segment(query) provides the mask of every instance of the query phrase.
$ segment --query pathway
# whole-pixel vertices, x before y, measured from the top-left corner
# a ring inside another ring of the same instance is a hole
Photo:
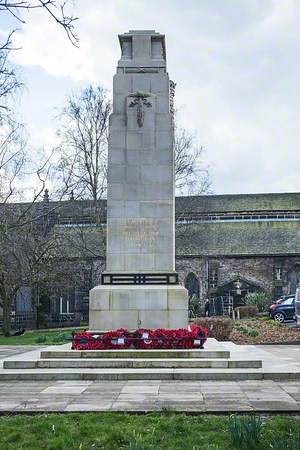
[[[4,412],[95,411],[155,411],[168,409],[179,411],[206,413],[235,412],[300,412],[300,381],[279,380],[281,381],[263,380],[235,381],[180,381],[158,380],[136,381],[81,381],[77,380],[55,381],[4,381],[0,382],[0,412]],[[246,353],[250,356],[259,356],[264,355],[264,364],[269,367],[276,362],[277,368],[300,367],[300,346],[235,346],[229,342],[222,344],[230,351],[241,354]],[[38,350],[43,347],[31,346],[0,346],[0,368],[2,359],[9,357],[14,357],[18,354],[25,358],[33,349]]]

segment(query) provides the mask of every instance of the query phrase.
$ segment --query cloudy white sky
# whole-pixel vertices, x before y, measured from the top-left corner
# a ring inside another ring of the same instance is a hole
[[[133,29],[154,29],[166,35],[168,69],[170,76],[176,83],[176,106],[180,108],[180,120],[184,126],[196,131],[199,142],[206,148],[206,162],[212,166],[213,189],[215,193],[283,192],[299,191],[300,169],[300,25],[300,0],[294,0],[129,0],[75,0],[74,14],[80,18],[77,24],[77,32],[80,38],[80,49],[71,46],[65,35],[44,13],[36,11],[24,16],[26,23],[17,34],[16,40],[21,49],[15,52],[14,57],[26,86],[19,105],[20,113],[28,126],[32,146],[36,148],[43,146],[47,148],[55,142],[55,131],[58,126],[54,119],[58,108],[62,107],[68,94],[90,84],[101,84],[111,91],[112,79],[120,53],[117,34]],[[1,14],[0,34],[13,26],[12,19]]]

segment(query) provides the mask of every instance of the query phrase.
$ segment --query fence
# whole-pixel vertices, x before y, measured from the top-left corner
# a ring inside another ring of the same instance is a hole
[[[51,314],[47,316],[43,319],[40,316],[37,321],[36,314],[32,312],[26,313],[14,312],[11,316],[11,326],[12,330],[30,329],[43,328],[53,328],[76,327],[85,322],[84,318],[80,319],[76,319],[74,313],[66,314]],[[3,319],[4,318],[0,317],[0,332],[3,325]]]

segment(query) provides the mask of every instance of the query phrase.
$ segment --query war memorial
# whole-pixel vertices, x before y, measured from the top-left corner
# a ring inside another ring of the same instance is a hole
[[[119,36],[121,54],[113,84],[113,112],[110,117],[108,164],[107,235],[106,271],[102,275],[102,284],[91,289],[89,321],[91,331],[101,331],[124,327],[129,329],[142,328],[179,328],[188,326],[188,291],[178,283],[178,275],[175,271],[175,204],[174,181],[173,117],[170,108],[170,80],[167,72],[166,61],[165,36],[151,31],[132,31]]]

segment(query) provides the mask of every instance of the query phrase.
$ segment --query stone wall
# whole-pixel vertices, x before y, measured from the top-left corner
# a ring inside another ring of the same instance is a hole
[[[292,279],[291,274],[300,262],[300,258],[291,256],[279,257],[266,256],[264,257],[236,257],[232,258],[228,257],[211,258],[201,257],[188,258],[180,257],[176,257],[176,270],[178,271],[180,283],[185,284],[187,277],[190,273],[194,273],[199,281],[200,298],[203,300],[210,294],[209,283],[209,271],[211,267],[217,268],[218,287],[226,284],[237,278],[237,276],[267,293],[272,297],[276,296],[276,292],[280,292],[281,287],[283,294],[289,294],[291,289],[290,285]],[[275,273],[275,268],[281,268],[281,279],[277,281]]]

